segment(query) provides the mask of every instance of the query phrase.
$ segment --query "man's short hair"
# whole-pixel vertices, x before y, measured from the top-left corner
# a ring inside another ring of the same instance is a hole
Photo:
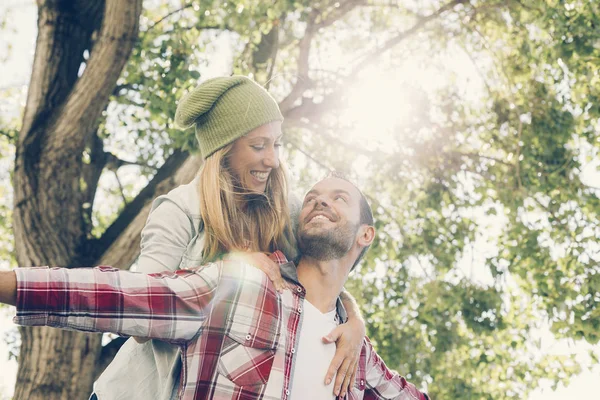
[[[372,211],[371,207],[364,194],[356,184],[347,177],[344,173],[337,171],[330,171],[328,175],[324,178],[336,178],[344,180],[350,183],[356,188],[360,195],[360,218],[359,223],[362,225],[374,226],[374,220]],[[351,271],[355,269],[355,268],[362,259],[370,247],[368,244],[361,252],[355,262],[351,268]]]

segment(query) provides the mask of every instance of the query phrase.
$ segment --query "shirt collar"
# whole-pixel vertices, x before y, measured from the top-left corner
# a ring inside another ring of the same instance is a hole
[[[298,278],[296,265],[293,261],[288,261],[284,255],[279,250],[271,254],[272,259],[279,264],[281,273],[283,278],[294,283],[296,285],[303,289],[304,293],[305,291],[304,287],[300,283]],[[346,322],[348,318],[347,313],[338,295],[336,305],[337,313],[342,323]]]

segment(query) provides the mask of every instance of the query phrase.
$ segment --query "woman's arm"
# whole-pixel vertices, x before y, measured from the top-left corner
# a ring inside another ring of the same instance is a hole
[[[182,208],[167,198],[154,201],[162,201],[159,205],[153,208],[141,233],[141,251],[137,263],[137,271],[145,273],[154,273],[166,271],[176,271],[180,265],[183,256],[191,239],[194,228],[191,220]],[[135,336],[134,340],[139,343],[144,343],[150,339]]]
[[[365,323],[357,303],[353,296],[345,290],[340,294],[340,298],[348,316],[347,322],[338,326],[324,338],[324,341],[330,343],[336,342],[336,352],[328,370],[325,380],[327,385],[332,379],[335,374],[334,393],[343,397],[351,389],[354,382],[362,346],[366,332]]]
[[[160,272],[169,270],[173,271],[177,270],[188,245],[192,238],[192,233],[195,229],[192,225],[192,221],[181,207],[169,200],[164,200],[160,205],[151,211],[146,224],[141,233],[141,251],[137,265],[138,272],[151,273]]]

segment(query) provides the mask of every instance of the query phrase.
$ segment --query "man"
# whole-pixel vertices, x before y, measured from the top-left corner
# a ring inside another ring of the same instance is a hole
[[[182,346],[182,364],[179,397],[183,399],[274,399],[333,398],[331,382],[325,385],[321,380],[336,349],[320,342],[322,335],[346,317],[338,297],[349,273],[373,241],[374,233],[371,211],[362,193],[350,182],[335,176],[330,176],[316,184],[306,195],[299,219],[298,238],[302,257],[296,267],[277,252],[272,255],[281,264],[282,274],[289,282],[291,289],[279,294],[263,272],[241,261],[223,261],[188,270],[150,275],[138,274],[107,267],[88,269],[20,269],[0,274],[0,301],[18,306],[15,322],[24,325],[45,325],[86,331],[109,332],[162,339]],[[429,399],[403,378],[388,369],[365,337],[355,384],[351,392],[337,394],[352,399],[374,398]]]

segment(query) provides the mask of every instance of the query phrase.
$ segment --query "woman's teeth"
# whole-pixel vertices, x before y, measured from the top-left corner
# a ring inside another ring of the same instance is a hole
[[[266,181],[269,175],[269,172],[265,172],[251,171],[250,173],[259,180],[262,181]]]

